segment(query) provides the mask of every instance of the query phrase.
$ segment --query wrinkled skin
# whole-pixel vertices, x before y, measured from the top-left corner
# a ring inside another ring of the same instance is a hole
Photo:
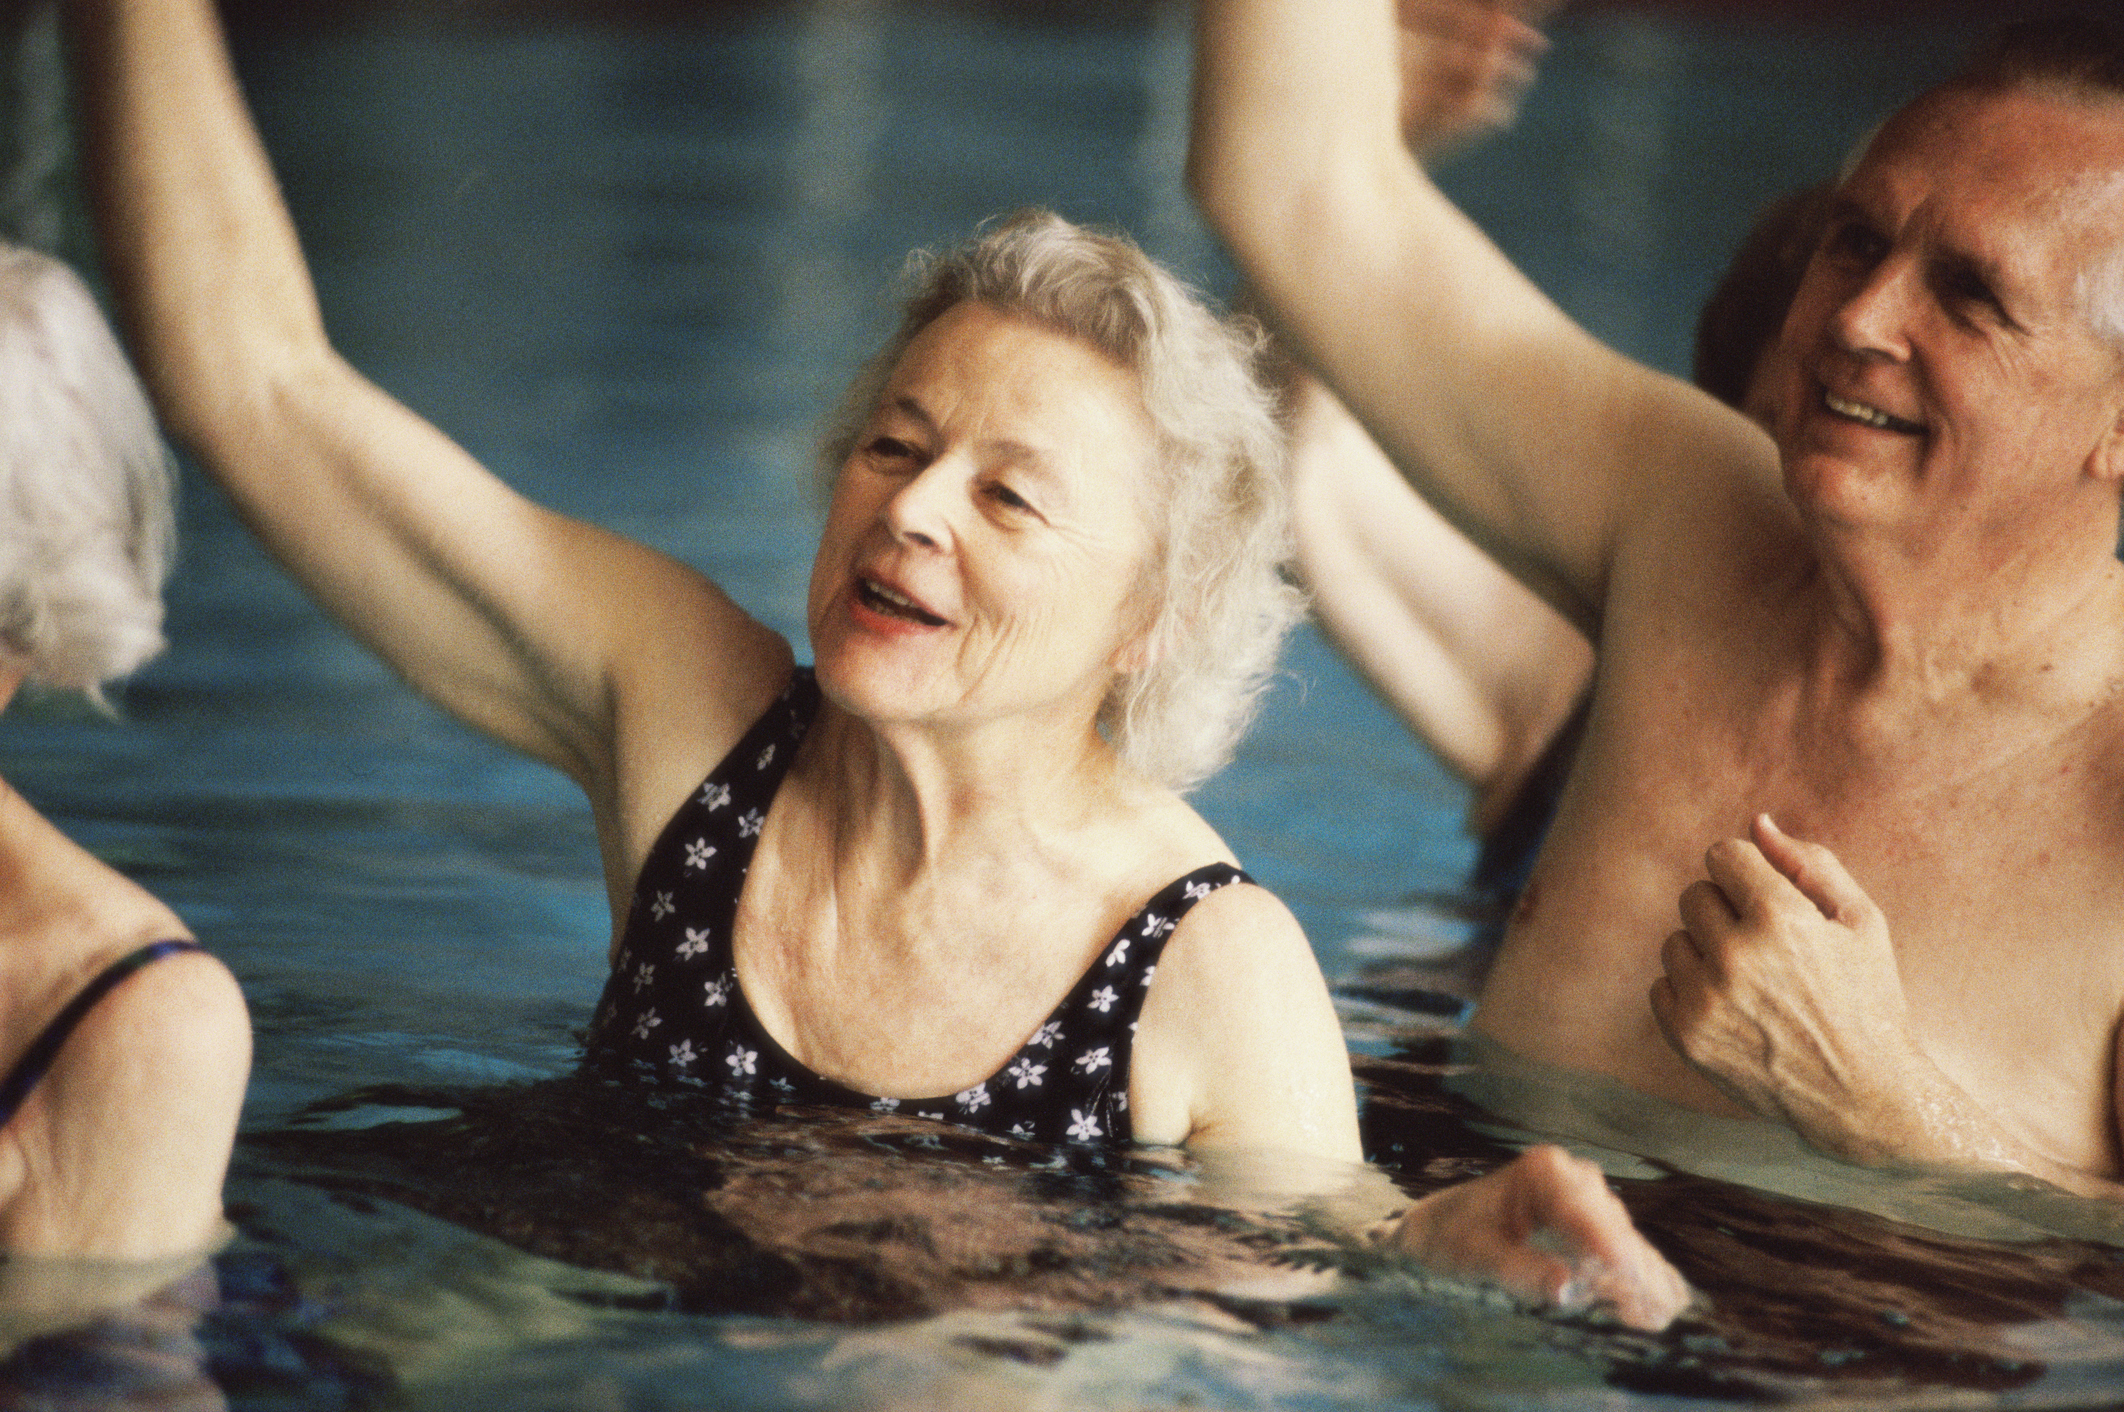
[[[1661,956],[1666,973],[1651,987],[1650,1004],[1662,1031],[1677,1051],[1732,1099],[1756,1113],[1789,1123],[1817,1148],[1846,1160],[1877,1163],[1909,1150],[1918,1133],[1955,1126],[1967,1099],[1935,1065],[1912,1034],[1902,980],[1886,919],[1829,848],[1788,837],[1767,815],[1758,815],[1747,839],[1723,839],[1706,853],[1707,878],[1688,886],[1678,901],[1683,926],[1666,939]]]

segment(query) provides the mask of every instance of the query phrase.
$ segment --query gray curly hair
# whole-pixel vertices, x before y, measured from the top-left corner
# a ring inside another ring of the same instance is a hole
[[[909,291],[898,330],[856,376],[832,418],[822,448],[819,473],[828,484],[844,463],[905,349],[925,327],[957,304],[972,300],[1082,340],[1135,373],[1156,442],[1152,478],[1141,496],[1154,546],[1143,595],[1152,608],[1145,667],[1117,677],[1101,707],[1098,726],[1128,765],[1176,790],[1191,789],[1226,763],[1259,704],[1285,636],[1305,610],[1305,599],[1282,572],[1291,555],[1284,444],[1274,400],[1257,375],[1265,338],[1253,319],[1217,317],[1196,294],[1122,235],[1077,226],[1048,211],[1024,211],[1002,219],[959,246],[911,255],[903,279]]]
[[[37,252],[0,242],[0,661],[39,684],[81,691],[101,707],[100,686],[139,667],[163,647],[161,590],[174,548],[174,519],[169,462],[147,399],[88,289],[65,264]]]

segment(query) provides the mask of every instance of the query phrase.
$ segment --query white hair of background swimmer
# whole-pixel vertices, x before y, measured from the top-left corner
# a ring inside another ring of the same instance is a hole
[[[1139,599],[1150,611],[1147,665],[1117,678],[1100,710],[1099,726],[1128,765],[1176,790],[1191,788],[1225,764],[1259,704],[1284,638],[1306,608],[1304,597],[1281,572],[1291,553],[1284,441],[1271,396],[1257,374],[1265,337],[1251,318],[1219,319],[1183,284],[1123,236],[1079,227],[1047,211],[1027,211],[1005,218],[958,247],[911,256],[904,281],[912,287],[898,331],[856,377],[829,425],[820,468],[829,481],[844,463],[902,353],[924,327],[955,305],[971,299],[1080,339],[1135,372],[1155,438],[1152,475],[1139,498],[1155,544]]]
[[[170,563],[174,534],[171,469],[148,401],[91,293],[65,264],[30,250],[0,242],[0,661],[44,685],[82,691],[101,707],[100,685],[139,667],[163,647],[161,590]]]

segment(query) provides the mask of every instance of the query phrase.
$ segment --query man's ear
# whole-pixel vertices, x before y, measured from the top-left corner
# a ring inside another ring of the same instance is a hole
[[[2094,480],[2115,484],[2124,480],[2124,404],[2120,404],[2115,419],[2091,452],[2086,465],[2086,473]]]

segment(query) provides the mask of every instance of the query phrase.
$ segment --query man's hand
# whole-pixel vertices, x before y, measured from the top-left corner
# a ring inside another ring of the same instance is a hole
[[[1816,1147],[1847,1160],[1867,1162],[1907,1155],[1897,1137],[1916,1118],[1925,1090],[1946,1082],[1910,1034],[1906,1001],[1886,920],[1829,849],[1789,837],[1765,815],[1756,816],[1751,840],[1729,839],[1713,845],[1706,854],[1707,879],[1694,883],[1679,897],[1682,928],[1665,940],[1664,974],[1649,993],[1653,1013],[1673,1047],[1732,1098],[1757,1113],[1787,1122]]]
[[[1604,1307],[1629,1326],[1651,1330],[1663,1329],[1687,1304],[1691,1294],[1678,1272],[1641,1236],[1596,1166],[1551,1145],[1530,1149],[1508,1165],[1481,1178],[1434,1193],[1411,1207],[1387,1237],[1393,1247],[1434,1271],[1492,1282],[1519,1297],[1567,1309]]]
[[[1405,143],[1421,158],[1427,159],[1511,124],[1548,42],[1535,27],[1561,0],[1398,0],[1397,13],[1401,34],[1402,84],[1401,125]]]

